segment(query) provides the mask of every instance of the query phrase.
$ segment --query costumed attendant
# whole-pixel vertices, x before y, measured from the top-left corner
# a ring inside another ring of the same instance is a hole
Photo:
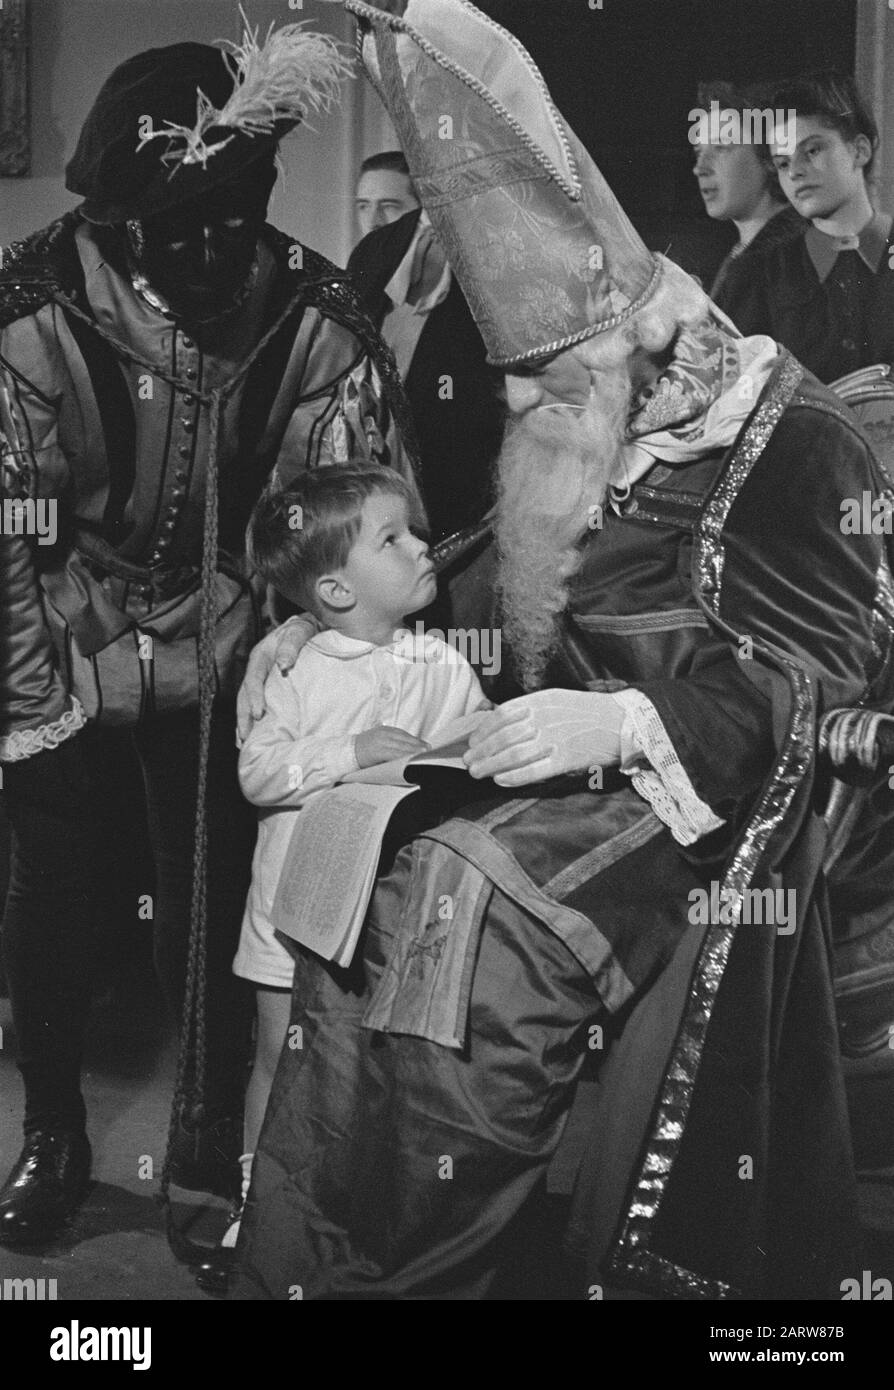
[[[279,463],[283,485],[292,472],[358,455],[410,472],[394,419],[406,409],[393,363],[340,270],[265,221],[279,142],[311,111],[326,111],[349,68],[332,39],[290,24],[219,47],[187,42],[136,54],[110,74],[87,117],[65,179],[81,205],[3,254],[0,272],[0,450],[12,495],[57,509],[57,544],[3,537],[3,563],[9,574],[0,665],[0,749],[5,807],[12,829],[12,865],[2,942],[25,1098],[23,1150],[0,1194],[0,1243],[51,1240],[86,1193],[91,1159],[79,1073],[94,976],[92,957],[97,890],[113,841],[101,789],[108,769],[138,751],[156,876],[152,907],[156,967],[173,1016],[184,1000],[195,848],[205,843],[197,791],[200,766],[207,766],[207,1059],[203,1121],[183,1110],[170,1176],[183,1186],[237,1192],[244,1070],[249,1048],[250,996],[231,970],[249,879],[255,825],[239,791],[233,733],[235,698],[248,652],[260,634],[260,586],[252,581],[241,554],[250,510]],[[197,649],[203,613],[214,643],[200,680]],[[199,698],[212,708],[200,736]],[[194,1054],[185,1081],[200,1070]]]
[[[252,1161],[289,1020],[294,960],[275,935],[270,915],[297,816],[313,817],[317,795],[356,770],[421,753],[452,721],[489,705],[466,658],[435,636],[414,638],[402,625],[404,618],[430,604],[437,583],[427,544],[413,530],[414,493],[392,470],[370,466],[335,465],[297,477],[287,491],[261,498],[249,527],[249,550],[258,572],[282,595],[316,617],[321,628],[286,676],[274,669],[265,686],[266,717],[254,726],[240,753],[239,776],[244,796],[261,811],[251,882],[234,972],[256,985],[257,1027],[255,1058],[246,1096],[243,1166],[243,1199],[250,1181]],[[212,1292],[224,1292],[241,1219],[235,1210],[219,1250],[197,1273],[198,1284]],[[311,879],[316,867],[308,863],[305,874]]]
[[[486,796],[404,847],[373,895],[356,974],[327,969],[307,951],[296,953],[292,1023],[303,1027],[303,1051],[280,1055],[237,1248],[237,1298],[330,1299],[474,1299],[486,1297],[507,1255],[505,1236],[556,1152],[585,1056],[610,1039],[577,1186],[573,1235],[581,1300],[596,1286],[640,1289],[660,1298],[831,1298],[858,1263],[855,1188],[828,958],[822,786],[816,780],[816,725],[826,710],[862,701],[894,704],[891,574],[884,536],[842,533],[842,501],[888,485],[867,441],[830,392],[769,337],[740,337],[689,276],[644,246],[590,157],[560,115],[532,58],[505,29],[462,0],[346,0],[360,24],[363,59],[392,116],[416,186],[505,382],[512,419],[500,454],[496,528],[501,627],[525,692],[482,717],[466,762]],[[446,893],[455,906],[447,941],[436,956],[434,904]],[[442,140],[445,111],[460,139]]]

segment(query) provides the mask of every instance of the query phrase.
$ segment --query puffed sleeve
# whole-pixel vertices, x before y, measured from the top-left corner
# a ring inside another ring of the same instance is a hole
[[[352,460],[364,460],[392,467],[419,493],[410,457],[383,384],[380,368],[358,336],[346,325],[313,310],[314,319],[302,368],[300,392],[281,444],[272,485],[284,489],[295,474],[307,468]],[[388,361],[387,350],[370,325],[369,330],[378,345],[381,365]]]
[[[55,746],[82,727],[86,720],[80,704],[69,695],[59,672],[54,645],[45,619],[32,548],[37,540],[27,532],[29,511],[40,497],[42,506],[55,509],[61,505],[54,488],[67,471],[56,441],[58,419],[54,403],[19,370],[0,367],[0,503],[5,511],[0,539],[0,588],[4,594],[0,627],[0,761],[18,760]],[[25,320],[4,332],[1,347],[7,351],[19,341],[34,354],[39,342],[34,321]],[[58,527],[58,516],[51,510],[52,530]]]
[[[354,737],[349,733],[308,736],[302,733],[301,703],[295,673],[301,670],[300,659],[293,671],[285,675],[275,668],[267,680],[264,693],[266,713],[263,719],[254,724],[240,752],[239,779],[243,793],[250,802],[261,807],[285,806],[297,808],[314,792],[331,787],[359,767],[354,752]]]

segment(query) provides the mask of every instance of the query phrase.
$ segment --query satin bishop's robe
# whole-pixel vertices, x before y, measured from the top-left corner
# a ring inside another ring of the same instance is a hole
[[[303,1045],[284,1049],[265,1121],[239,1247],[238,1298],[399,1298],[483,1298],[492,1287],[505,1231],[555,1153],[584,1059],[615,1043],[614,1110],[615,1224],[579,1287],[584,1300],[598,1281],[667,1298],[829,1298],[856,1268],[853,1170],[835,1028],[824,916],[824,787],[815,767],[816,721],[830,707],[891,698],[894,600],[884,534],[844,534],[841,502],[890,487],[863,437],[835,398],[784,352],[732,449],[680,467],[658,464],[589,540],[569,605],[569,647],[579,683],[625,690],[644,760],[631,777],[607,770],[486,797],[417,836],[378,884],[360,957],[344,972],[303,952],[296,960],[293,1017]],[[598,1220],[600,1134],[592,1133],[584,1158],[574,1230],[584,1253]],[[688,964],[662,1053],[648,1023],[669,1006],[663,983],[682,959]]]

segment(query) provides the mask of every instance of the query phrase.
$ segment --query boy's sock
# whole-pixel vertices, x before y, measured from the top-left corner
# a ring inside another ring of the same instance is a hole
[[[241,1199],[236,1213],[227,1228],[221,1241],[221,1248],[230,1249],[235,1248],[240,1228],[242,1211],[246,1200],[250,1185],[254,1154],[247,1153],[240,1156],[239,1161],[242,1171]]]

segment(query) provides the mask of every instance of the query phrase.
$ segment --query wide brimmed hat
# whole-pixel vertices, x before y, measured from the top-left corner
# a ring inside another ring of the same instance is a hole
[[[350,73],[350,66],[329,36],[308,31],[305,25],[293,24],[270,30],[263,45],[247,25],[241,45],[216,46],[193,43],[181,43],[140,53],[122,63],[105,82],[86,120],[74,154],[66,169],[66,188],[86,199],[81,210],[88,220],[108,224],[153,215],[206,193],[261,157],[272,157],[281,138],[301,122],[308,110],[328,109],[338,97],[341,80]]]
[[[515,37],[465,0],[343,0],[360,23],[362,59],[393,120],[406,155],[414,185],[444,247],[487,346],[490,362],[505,368],[554,353],[622,323],[650,301],[662,276],[662,265],[645,247],[596,165],[557,110],[537,65]]]

